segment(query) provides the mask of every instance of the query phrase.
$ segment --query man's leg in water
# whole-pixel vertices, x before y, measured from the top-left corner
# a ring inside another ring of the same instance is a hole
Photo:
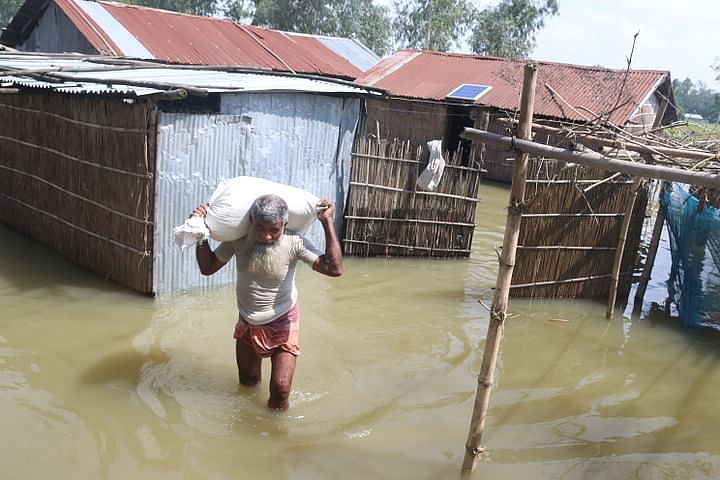
[[[239,381],[242,385],[249,386],[253,386],[257,384],[261,381],[261,365],[262,359],[253,349],[250,345],[240,339],[236,339],[236,360],[238,369]]]
[[[268,402],[268,407],[277,410],[287,410],[289,404],[289,400],[296,363],[296,356],[284,350],[278,349],[273,354],[271,358],[272,362],[272,370],[270,382],[270,396]]]

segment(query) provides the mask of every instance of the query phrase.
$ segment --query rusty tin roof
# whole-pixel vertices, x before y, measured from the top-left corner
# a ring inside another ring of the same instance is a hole
[[[670,75],[668,71],[644,70],[619,70],[559,63],[511,59],[473,55],[422,51],[402,51],[384,59],[356,79],[356,83],[383,89],[393,96],[440,101],[447,101],[448,94],[463,83],[486,85],[492,87],[474,103],[510,110],[518,110],[522,86],[524,65],[531,62],[539,65],[537,80],[534,113],[543,116],[580,121],[593,120],[597,115],[614,110],[608,119],[615,124],[625,124],[636,109],[648,99],[663,82],[669,81]]]
[[[146,7],[105,1],[92,2],[85,0],[52,0],[97,51],[101,54],[153,59],[180,64],[226,66],[328,76],[350,79],[356,78],[369,65],[380,59],[356,40],[290,33],[242,24],[233,20],[185,14]],[[39,18],[45,11],[47,3],[36,0],[27,0],[0,39],[5,43],[13,47],[22,43],[32,29],[37,27]]]

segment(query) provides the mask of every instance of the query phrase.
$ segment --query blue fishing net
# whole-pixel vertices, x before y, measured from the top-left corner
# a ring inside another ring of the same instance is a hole
[[[668,286],[669,295],[676,306],[683,323],[692,326],[720,327],[720,210],[708,205],[702,205],[696,197],[690,194],[687,185],[672,184],[660,195],[660,206],[664,213],[669,232],[672,262]]]

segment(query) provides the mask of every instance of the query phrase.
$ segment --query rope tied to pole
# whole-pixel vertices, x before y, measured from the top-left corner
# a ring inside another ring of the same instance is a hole
[[[481,446],[475,447],[466,444],[466,450],[467,452],[475,457],[479,456],[479,455],[487,450],[486,448]]]
[[[495,321],[499,322],[500,324],[504,323],[504,322],[506,318],[506,313],[501,311],[496,310],[495,308],[491,308],[490,313],[490,318]]]
[[[528,210],[529,206],[528,203],[523,200],[512,199],[508,206],[508,210],[509,214],[516,215],[521,215]]]

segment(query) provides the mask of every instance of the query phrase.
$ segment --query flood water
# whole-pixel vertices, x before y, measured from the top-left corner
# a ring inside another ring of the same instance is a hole
[[[478,299],[490,306],[498,267],[494,249],[502,244],[508,188],[483,184],[471,259],[449,261],[346,258],[343,278],[324,278],[303,267],[298,274],[302,316],[301,347],[289,411],[280,414],[266,410],[268,366],[259,388],[237,386],[232,330],[236,316],[233,287],[145,298],[87,272],[6,227],[0,226],[0,437],[0,479],[315,479],[459,479],[489,315]],[[488,449],[479,462],[475,478],[531,479],[720,479],[720,403],[720,338],[681,327],[679,320],[662,313],[667,272],[662,272],[664,245],[640,316],[620,315],[607,322],[604,302],[511,300],[483,442]]]

